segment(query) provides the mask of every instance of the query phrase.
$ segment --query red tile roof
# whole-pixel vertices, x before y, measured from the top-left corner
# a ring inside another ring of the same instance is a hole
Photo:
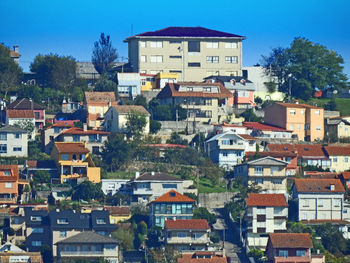
[[[195,200],[177,192],[178,191],[172,190],[166,193],[151,202],[158,203],[195,203]]]
[[[238,134],[239,136],[246,140],[255,140],[257,139],[251,136],[252,135],[244,134]]]
[[[334,145],[330,146],[324,146],[325,151],[326,151],[329,156],[350,156],[350,147],[349,145],[345,146],[339,146]]]
[[[7,110],[8,118],[34,118],[34,114],[33,110]]]
[[[166,220],[165,223],[165,228],[169,230],[188,230],[192,229],[201,230],[205,230],[210,229],[210,227],[206,219],[180,219],[176,220]]]
[[[297,157],[297,154],[293,152],[283,151],[278,151],[270,152],[265,151],[261,152],[245,152],[245,157],[249,157],[248,158],[257,154],[263,157],[270,156],[276,158],[281,157],[279,158],[286,157]]]
[[[250,129],[266,131],[286,132],[293,132],[291,131],[287,130],[283,128],[268,124],[261,123],[257,122],[243,122],[243,126]]]
[[[303,193],[303,192],[312,193],[316,192],[321,193],[330,193],[334,192],[335,193],[344,193],[345,191],[343,186],[339,179],[295,179],[294,182],[297,191]],[[334,185],[334,190],[331,190],[331,185]]]
[[[143,114],[149,115],[149,113],[143,106],[137,105],[113,105],[113,108],[120,114],[128,114],[133,112],[137,112]]]
[[[114,92],[85,92],[85,99],[88,104],[101,104],[105,105],[107,103],[116,101],[116,97]]]
[[[66,123],[60,122],[59,123],[55,123],[52,125],[46,128],[47,129],[53,128],[56,127],[64,128],[65,127],[69,128],[70,127],[74,127],[74,124],[70,123]]]
[[[338,177],[336,172],[326,172],[310,171],[305,171],[304,174],[307,177],[315,179],[317,178],[320,179],[337,179]]]
[[[85,131],[81,128],[76,127],[72,127],[72,128],[66,130],[62,132],[62,134],[81,135],[93,135],[97,134],[104,135],[109,135],[110,133],[108,132],[96,130],[87,130]]]
[[[131,212],[130,211],[130,207],[113,206],[105,206],[104,209],[108,210],[110,214],[110,215],[117,216],[129,216]]]
[[[167,83],[165,87],[161,90],[157,96],[159,99],[175,97],[185,97],[216,98],[221,99],[233,97],[233,94],[220,83],[212,83],[190,82],[179,82],[177,83]],[[179,91],[180,86],[186,86],[193,87],[197,86],[204,87],[210,86],[211,87],[216,86],[220,89],[218,93],[203,92],[189,91]]]
[[[350,179],[350,172],[342,172],[340,176],[341,176],[343,179],[348,180]]]
[[[246,199],[246,204],[251,207],[254,206],[277,207],[288,207],[288,205],[285,197],[284,194],[262,194],[250,193]]]
[[[323,108],[318,107],[311,105],[305,104],[301,104],[285,103],[277,102],[276,104],[286,107],[291,108],[306,108],[319,109],[323,111]]]
[[[270,234],[269,235],[269,239],[271,242],[273,248],[312,248],[313,246],[311,238],[309,233],[272,233]]]
[[[192,254],[182,254],[182,256],[176,261],[179,263],[227,263],[227,258],[222,255],[214,255],[214,253],[212,252],[199,251]],[[211,254],[211,257],[209,258],[204,258],[205,255],[209,257]],[[205,254],[206,255],[202,254],[205,253]]]
[[[327,157],[324,152],[323,149],[322,145],[318,144],[268,144],[268,147],[271,152],[280,151],[285,151],[296,152],[298,155],[298,157],[316,157],[327,158]]]
[[[18,165],[0,165],[0,180],[1,182],[6,181],[10,182],[17,181],[18,181],[19,177],[19,170]],[[4,175],[4,171],[10,171],[10,175]]]
[[[89,153],[89,150],[86,148],[84,143],[74,142],[55,142],[55,145],[59,153],[78,153],[76,154],[83,153]]]

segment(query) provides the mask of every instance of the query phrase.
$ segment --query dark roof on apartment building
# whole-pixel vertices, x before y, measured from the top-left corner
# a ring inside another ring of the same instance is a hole
[[[311,238],[309,233],[272,233],[270,234],[269,235],[269,239],[274,249],[275,248],[312,248],[313,246]]]
[[[45,107],[34,102],[33,101],[26,98],[21,98],[23,99],[18,99],[13,102],[7,106],[7,109],[18,110],[44,110],[45,108]]]
[[[55,243],[58,244],[71,244],[73,243],[78,244],[82,243],[89,244],[97,244],[95,243],[102,244],[118,244],[120,243],[116,240],[109,237],[98,234],[92,231],[86,231],[77,234],[71,237],[65,239]]]
[[[225,38],[246,39],[246,37],[244,36],[234,34],[205,28],[201,27],[169,27],[154,31],[150,31],[138,34],[127,38],[123,41],[127,43],[130,39],[146,37],[175,37],[204,38]]]
[[[51,211],[49,215],[51,227],[53,229],[90,229],[90,214],[86,213],[78,213],[71,210],[68,210],[64,211]],[[66,223],[59,223],[60,221],[58,220],[65,220],[68,222]]]

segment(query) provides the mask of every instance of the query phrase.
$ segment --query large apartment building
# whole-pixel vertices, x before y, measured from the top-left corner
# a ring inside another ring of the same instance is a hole
[[[323,140],[324,136],[324,112],[323,108],[313,106],[304,104],[280,103],[275,103],[265,109],[264,120],[265,123],[273,125],[289,130],[293,131],[293,135],[297,136],[299,140],[312,141],[319,140]]]
[[[171,73],[178,73],[180,81],[200,81],[207,76],[218,75],[241,75],[242,59],[242,41],[246,37],[238,35],[199,27],[168,27],[160,30],[147,32],[129,37],[123,41],[128,43],[129,62],[133,71],[148,74],[156,74],[160,72]]]

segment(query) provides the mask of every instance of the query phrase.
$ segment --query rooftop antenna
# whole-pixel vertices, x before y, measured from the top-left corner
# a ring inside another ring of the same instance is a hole
[[[133,24],[131,24],[131,36],[133,36]]]

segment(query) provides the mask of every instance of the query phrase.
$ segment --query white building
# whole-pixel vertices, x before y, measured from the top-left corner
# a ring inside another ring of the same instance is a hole
[[[1,128],[0,129],[0,157],[27,157],[28,155],[28,140],[27,131],[15,126],[8,125]]]
[[[17,125],[23,128],[25,127],[29,129],[32,129],[32,131],[28,136],[28,140],[35,140],[35,118],[33,110],[7,110],[6,113],[6,125]]]
[[[287,228],[286,223],[288,219],[288,205],[284,194],[260,194],[250,193],[246,201],[246,213],[244,219],[244,227],[246,234],[246,243],[250,248],[257,247],[261,249],[265,249],[268,239],[267,233],[272,233],[285,232]]]
[[[101,186],[102,190],[105,195],[113,196],[114,195],[119,191],[120,191],[122,187],[126,185],[130,180],[128,179],[102,179],[101,182]]]

